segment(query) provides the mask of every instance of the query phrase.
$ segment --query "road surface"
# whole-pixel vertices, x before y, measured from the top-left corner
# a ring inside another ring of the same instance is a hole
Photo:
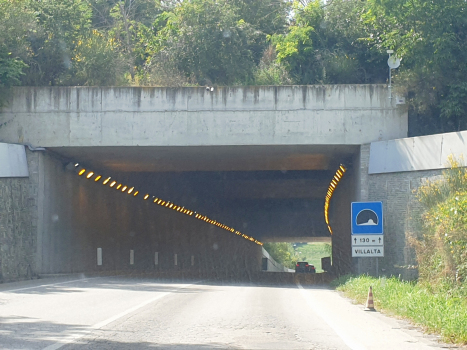
[[[379,313],[364,312],[362,306],[354,305],[336,292],[323,287],[305,287],[293,285],[279,287],[234,284],[230,285],[209,284],[202,281],[194,282],[169,283],[147,278],[113,277],[81,278],[75,276],[61,279],[28,281],[0,286],[0,349],[45,349],[49,350],[94,349],[202,349],[315,349],[319,350],[344,349],[427,349],[442,348],[434,336],[423,335],[407,323],[389,318]]]

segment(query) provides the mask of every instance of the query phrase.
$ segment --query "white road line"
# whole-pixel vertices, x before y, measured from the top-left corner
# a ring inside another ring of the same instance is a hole
[[[337,326],[329,315],[321,308],[317,305],[315,301],[310,298],[306,291],[298,281],[297,286],[301,292],[308,304],[318,316],[322,318],[334,331],[350,349],[355,350],[366,350],[366,347],[352,339],[346,332]]]
[[[149,304],[170,294],[177,290],[186,288],[195,284],[180,285],[178,288],[173,291],[169,292],[165,292],[143,302],[124,311],[107,319],[96,324],[90,327],[86,330],[63,337],[57,338],[57,342],[51,345],[44,348],[43,350],[55,350],[59,349],[65,345],[70,343],[81,338],[95,330],[99,329],[129,314]]]
[[[51,284],[40,285],[31,287],[27,287],[23,288],[8,290],[0,290],[0,293],[13,292],[21,291],[26,290],[34,289],[51,286],[59,285],[64,284],[77,282],[90,280],[91,279],[100,278],[98,277],[93,277],[91,278],[86,278],[75,280],[68,281],[55,283]]]

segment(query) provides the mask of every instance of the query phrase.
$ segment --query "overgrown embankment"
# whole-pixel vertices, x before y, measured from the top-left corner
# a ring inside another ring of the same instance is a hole
[[[396,278],[374,278],[366,276],[355,277],[345,276],[335,281],[334,285],[348,296],[362,303],[366,300],[369,286],[373,286],[376,307],[388,313],[404,317],[429,331],[442,334],[444,341],[467,344],[467,181],[467,169],[454,159],[450,158],[451,167],[443,172],[442,178],[428,182],[419,187],[416,194],[422,205],[423,210],[420,217],[412,219],[417,220],[416,231],[407,233],[409,244],[415,249],[418,264],[419,280],[415,282],[403,282]]]
[[[401,281],[396,278],[377,278],[366,276],[344,276],[332,283],[338,290],[342,291],[349,297],[363,304],[367,298],[369,287],[372,286],[375,305],[376,309],[391,315],[396,315],[410,320],[427,331],[440,334],[446,342],[467,344],[467,285],[463,284],[454,289],[450,284],[438,285],[435,290],[428,284]]]

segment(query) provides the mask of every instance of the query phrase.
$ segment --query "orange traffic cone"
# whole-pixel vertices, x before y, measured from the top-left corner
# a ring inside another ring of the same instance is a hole
[[[372,291],[372,287],[370,286],[367,300],[365,309],[363,310],[366,311],[376,311],[374,307],[373,295]]]

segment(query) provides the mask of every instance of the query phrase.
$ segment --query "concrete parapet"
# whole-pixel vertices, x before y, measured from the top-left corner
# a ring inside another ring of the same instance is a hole
[[[156,88],[128,87],[124,88],[86,87],[25,87],[15,88],[12,99],[0,115],[0,122],[5,125],[0,129],[0,140],[13,143],[27,142],[37,146],[49,147],[78,146],[196,146],[219,145],[298,145],[342,144],[353,145],[407,136],[407,112],[391,103],[387,98],[387,87],[383,85],[320,85],[309,86],[218,87],[211,93],[202,88]]]

